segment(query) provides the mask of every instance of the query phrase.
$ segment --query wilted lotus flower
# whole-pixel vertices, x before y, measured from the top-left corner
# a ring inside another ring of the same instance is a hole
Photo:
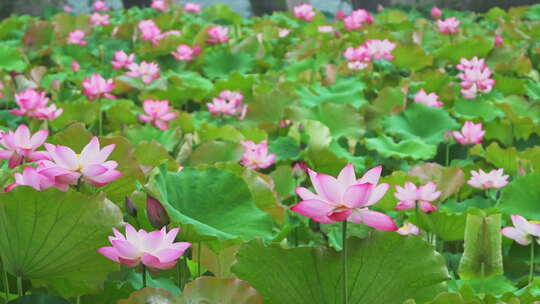
[[[398,234],[405,235],[416,235],[420,234],[421,231],[420,230],[418,227],[411,223],[408,222],[405,224],[396,231]]]
[[[128,267],[136,267],[141,263],[150,268],[157,269],[169,269],[175,266],[177,261],[192,244],[185,242],[173,242],[180,229],[174,228],[168,232],[164,226],[161,230],[149,232],[142,229],[136,231],[130,224],[126,224],[126,231],[125,236],[113,227],[114,236],[108,237],[113,247],[103,247],[98,250],[99,253],[111,260],[119,263]]]
[[[459,32],[458,26],[460,25],[460,21],[456,18],[455,17],[451,17],[443,20],[438,19],[436,23],[438,27],[438,32],[445,34],[455,34]]]
[[[351,31],[356,30],[361,28],[366,24],[372,24],[374,21],[373,16],[367,11],[363,9],[357,9],[352,12],[351,15],[348,16],[343,19],[344,23],[344,26],[347,31]]]
[[[515,214],[510,216],[514,227],[505,227],[501,229],[501,233],[507,237],[512,239],[521,245],[525,246],[530,245],[534,238],[539,245],[540,243],[540,224],[528,221],[523,217]]]
[[[367,50],[368,55],[370,56],[372,60],[386,59],[387,60],[394,60],[394,55],[393,57],[391,53],[397,45],[389,41],[390,40],[384,39],[386,40],[367,40],[364,44]]]
[[[244,147],[245,150],[240,162],[244,166],[254,170],[259,168],[263,169],[268,167],[272,165],[275,161],[276,154],[268,154],[268,143],[266,139],[258,144],[256,144],[252,141],[241,141],[241,143]]]
[[[482,124],[480,123],[476,124],[467,120],[461,130],[461,133],[457,131],[454,131],[451,133],[456,140],[458,142],[462,145],[472,145],[481,143],[483,139],[485,132],[482,128]]]
[[[113,68],[116,69],[120,69],[125,68],[134,63],[135,58],[135,54],[127,54],[123,51],[116,51],[113,59],[111,62]]]
[[[295,6],[293,9],[293,13],[296,18],[303,20],[308,22],[312,20],[316,14],[313,9],[313,5],[306,3],[302,4],[300,4]]]
[[[109,15],[105,14],[101,14],[97,12],[95,12],[91,15],[90,20],[90,24],[95,25],[97,25],[106,26],[110,24],[109,17]]]
[[[503,187],[507,185],[509,176],[504,174],[503,169],[493,170],[487,173],[480,169],[479,171],[471,170],[471,178],[467,182],[470,186],[486,190],[487,189],[498,189]]]
[[[56,184],[62,184],[65,189],[70,185],[76,185],[81,177],[85,181],[91,185],[97,187],[103,186],[121,177],[121,172],[115,170],[118,165],[117,161],[107,161],[107,159],[114,149],[115,145],[112,144],[100,149],[100,144],[97,137],[93,137],[89,143],[84,147],[80,154],[76,154],[73,150],[65,146],[45,144],[47,150],[52,161],[44,160],[39,163],[45,168],[39,172],[44,175],[54,180]]]
[[[154,62],[148,62],[144,61],[139,64],[133,63],[128,66],[129,71],[125,75],[129,77],[136,78],[140,78],[146,85],[156,79],[161,78],[159,73],[160,69],[158,64]]]
[[[168,127],[168,121],[169,121],[177,117],[177,113],[171,112],[172,109],[169,105],[169,100],[158,101],[160,100],[145,100],[143,106],[145,114],[139,114],[139,119],[145,122],[150,122],[156,127],[162,130],[166,130]]]
[[[99,0],[99,1],[94,2],[93,7],[94,10],[99,11],[105,11],[109,10],[105,1],[103,1]]]
[[[229,38],[228,37],[228,33],[229,29],[227,27],[221,26],[211,26],[207,31],[209,39],[206,42],[210,44],[219,44],[228,42]]]
[[[361,45],[356,48],[351,47],[347,48],[343,54],[343,56],[347,59],[349,68],[355,70],[360,70],[364,69],[368,66],[371,61],[371,57],[369,56],[367,48],[363,45]]]
[[[238,116],[239,119],[243,119],[247,111],[247,105],[243,105],[243,95],[238,92],[227,90],[225,90],[220,93],[219,97],[214,98],[212,103],[207,103],[208,108],[209,112],[213,115],[227,115]]]
[[[154,228],[159,229],[169,224],[170,220],[168,215],[165,209],[159,201],[151,196],[147,196],[147,200],[146,209],[149,220],[151,224]]]
[[[18,126],[15,132],[11,131],[2,134],[2,138],[0,140],[0,144],[4,149],[0,148],[0,159],[8,160],[8,166],[11,170],[25,161],[31,162],[49,159],[49,155],[44,151],[34,151],[38,148],[46,141],[48,134],[48,130],[41,130],[32,135],[26,125],[22,124]]]
[[[167,4],[165,0],[153,0],[151,4],[151,8],[152,8],[159,11],[166,11],[168,8]]]
[[[202,49],[198,46],[190,47],[191,46],[184,44],[182,44],[178,46],[176,50],[171,53],[174,58],[179,61],[184,61],[186,62],[193,61],[195,56],[199,55]]]
[[[374,211],[368,209],[368,207],[378,202],[388,190],[389,185],[385,183],[377,185],[382,169],[381,165],[366,172],[362,178],[356,179],[353,164],[348,164],[340,173],[337,178],[325,174],[319,173],[309,170],[309,174],[313,185],[316,191],[316,195],[306,188],[300,187],[296,188],[296,192],[303,200],[291,208],[292,211],[299,213],[310,218],[315,221],[323,223],[331,223],[345,220],[356,223],[361,222],[368,226],[382,230],[395,231],[397,228],[392,218],[382,213]]]
[[[92,74],[90,78],[84,78],[82,85],[84,89],[83,94],[87,96],[91,100],[104,97],[107,98],[114,99],[115,97],[109,93],[114,89],[114,84],[112,79],[105,80],[101,75],[97,74]]]
[[[198,13],[201,11],[201,7],[200,4],[190,2],[186,2],[184,6],[184,11],[190,13]]]
[[[442,102],[438,100],[438,94],[434,93],[427,94],[425,90],[421,89],[414,97],[414,102],[421,103],[426,105],[430,107],[442,107],[443,103]]]
[[[436,191],[436,183],[430,182],[422,186],[418,187],[412,182],[406,182],[404,187],[396,186],[396,191],[393,195],[400,200],[396,206],[395,210],[402,210],[415,209],[418,203],[418,208],[427,213],[437,210],[437,207],[431,204],[431,202],[437,199],[441,195],[441,191]]]
[[[69,44],[79,45],[84,46],[88,44],[86,43],[88,42],[84,41],[85,33],[81,30],[78,29],[71,32],[69,34],[66,40],[68,43]]]
[[[39,170],[29,166],[24,168],[22,173],[14,173],[15,183],[7,186],[4,190],[4,192],[10,191],[16,187],[21,186],[29,186],[39,191],[46,189],[50,187],[54,186],[54,181],[48,178],[47,176],[40,174]]]
[[[438,7],[434,6],[434,8],[433,6],[430,12],[431,17],[434,19],[438,19],[442,16],[442,12]]]

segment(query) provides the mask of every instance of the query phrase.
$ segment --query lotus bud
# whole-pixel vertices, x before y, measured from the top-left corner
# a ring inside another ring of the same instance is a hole
[[[130,216],[135,217],[137,216],[137,211],[136,207],[133,202],[133,201],[130,197],[126,196],[125,199],[125,207],[126,211]]]
[[[162,205],[158,200],[151,196],[147,196],[147,203],[146,207],[149,220],[152,226],[156,229],[160,229],[168,224],[169,224],[170,220],[168,215],[166,211]]]

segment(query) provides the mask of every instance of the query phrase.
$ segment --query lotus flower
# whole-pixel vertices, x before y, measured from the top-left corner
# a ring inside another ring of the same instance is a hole
[[[160,78],[160,68],[158,64],[154,62],[148,62],[144,61],[139,64],[133,63],[128,66],[129,71],[125,75],[129,77],[136,78],[140,78],[146,85],[156,79]]]
[[[335,15],[335,18],[338,20],[344,20],[346,16],[345,12],[342,10],[338,10]]]
[[[364,44],[367,50],[368,55],[370,56],[372,60],[377,60],[381,59],[392,60],[395,58],[391,53],[396,46],[396,44],[389,41],[390,40],[384,39],[386,40],[367,40]]]
[[[87,96],[91,100],[105,97],[106,98],[114,99],[115,97],[109,93],[114,89],[114,84],[112,79],[105,80],[101,75],[97,74],[92,74],[90,78],[84,78],[82,83],[83,89],[83,94]]]
[[[49,155],[44,151],[35,151],[46,141],[48,134],[48,130],[41,130],[32,135],[26,125],[22,124],[14,131],[10,131],[7,133],[3,133],[0,141],[0,145],[5,148],[0,149],[0,159],[8,160],[8,166],[11,170],[25,161],[31,162],[49,159]]]
[[[442,16],[442,12],[438,7],[434,6],[434,8],[433,6],[430,12],[431,17],[434,19],[438,20]]]
[[[392,218],[382,213],[370,210],[367,208],[378,202],[388,190],[389,185],[385,183],[377,185],[382,169],[381,165],[366,172],[362,178],[356,179],[353,164],[348,164],[341,171],[337,178],[310,170],[308,171],[313,185],[316,191],[316,194],[307,189],[302,187],[296,188],[296,192],[303,200],[292,207],[291,210],[311,218],[312,220],[323,223],[331,223],[345,220],[356,223],[361,222],[368,226],[382,230],[395,231],[397,228]]]
[[[228,42],[229,38],[228,37],[228,33],[229,29],[227,27],[221,26],[212,26],[207,30],[208,36],[208,38],[206,42],[210,44],[220,44]]]
[[[398,234],[405,235],[416,235],[420,234],[421,231],[420,230],[418,227],[411,223],[406,223],[396,231]]]
[[[422,186],[418,187],[412,182],[406,182],[404,187],[396,186],[396,191],[393,195],[400,200],[396,206],[395,210],[400,210],[415,209],[417,205],[422,211],[428,213],[437,210],[437,207],[431,204],[431,202],[437,199],[441,195],[441,191],[436,191],[436,183],[430,182]]]
[[[184,6],[184,11],[190,13],[199,13],[201,10],[201,5],[199,4],[190,2],[186,2]]]
[[[504,45],[504,41],[501,35],[496,35],[494,41],[494,45],[497,47],[502,47]]]
[[[113,59],[111,62],[113,68],[116,69],[120,69],[125,68],[134,63],[135,58],[135,54],[127,54],[123,51],[116,51]]]
[[[438,100],[438,94],[434,93],[427,94],[425,90],[421,89],[414,97],[414,102],[421,103],[426,105],[430,107],[442,107],[443,103],[442,102]]]
[[[157,26],[153,20],[143,20],[138,23],[138,28],[141,34],[141,40],[146,41],[150,41],[152,44],[157,45],[159,44],[159,40],[163,39],[164,35],[162,34],[161,29]]]
[[[301,20],[308,21],[308,22],[312,20],[316,14],[313,9],[313,5],[307,3],[296,5],[293,9],[294,18],[295,17]]]
[[[345,28],[347,31],[351,31],[355,30],[360,29],[365,25],[363,24],[372,24],[374,21],[373,16],[367,11],[363,9],[357,9],[352,12],[351,15],[347,16],[348,17],[343,18]]]
[[[125,236],[113,227],[114,236],[108,237],[112,247],[103,247],[97,250],[99,253],[111,260],[119,263],[128,267],[136,267],[141,263],[150,268],[157,269],[169,269],[175,266],[177,261],[192,244],[185,242],[174,242],[179,229],[175,228],[167,232],[166,227],[156,231],[148,232],[142,229],[136,231],[130,224],[126,224],[126,229]]]
[[[158,101],[160,100],[145,100],[143,106],[145,114],[139,115],[139,119],[145,122],[150,122],[156,127],[162,130],[166,130],[168,127],[168,121],[169,121],[177,117],[177,114],[171,111],[168,100]]]
[[[457,131],[453,131],[451,133],[456,140],[458,142],[462,145],[472,145],[481,143],[483,139],[485,132],[482,128],[482,124],[480,123],[476,124],[472,122],[468,121],[462,126],[461,133]]]
[[[268,144],[266,139],[258,144],[256,144],[252,141],[240,141],[245,150],[240,162],[244,166],[254,170],[259,168],[263,169],[268,167],[272,165],[275,161],[276,154],[268,154]]]
[[[445,34],[455,34],[459,32],[458,26],[460,25],[460,21],[456,18],[455,17],[451,17],[443,20],[437,20],[436,23],[438,27],[438,32]]]
[[[153,0],[151,4],[151,8],[152,8],[159,11],[166,11],[168,8],[167,4],[165,0]]]
[[[95,12],[91,15],[90,20],[90,24],[95,25],[105,26],[110,25],[109,16],[110,15],[105,14],[101,14],[97,12]]]
[[[84,40],[85,34],[83,31],[78,29],[71,32],[69,34],[66,40],[68,43],[69,44],[79,45],[83,46],[87,45],[87,42]]]
[[[184,44],[182,44],[178,46],[176,50],[171,53],[174,58],[179,61],[184,61],[186,62],[193,61],[195,56],[199,55],[202,49],[198,46],[190,47],[191,46]]]
[[[477,171],[471,170],[471,178],[467,182],[470,186],[486,190],[487,189],[498,189],[503,187],[507,185],[509,176],[504,174],[503,169],[492,170],[488,174],[481,169]]]
[[[461,73],[457,76],[462,80],[460,84],[462,88],[461,92],[463,97],[467,99],[472,99],[476,97],[479,92],[485,93],[490,92],[495,84],[495,80],[491,79],[492,71],[487,67],[482,68],[478,68],[466,69]]]
[[[283,38],[289,35],[291,31],[290,29],[286,28],[279,28],[278,31],[278,37]]]
[[[220,93],[219,97],[214,98],[212,103],[207,103],[208,108],[209,112],[213,115],[234,115],[239,117],[239,119],[243,119],[246,113],[247,109],[247,105],[243,105],[243,95],[238,92],[227,90],[225,90]]]
[[[461,71],[471,70],[478,69],[483,69],[487,67],[485,64],[485,60],[482,58],[478,58],[476,56],[469,60],[465,58],[460,58],[460,63],[456,65],[456,68]]]
[[[317,28],[318,32],[323,33],[333,33],[335,30],[333,26],[329,25],[324,25],[322,26],[318,26]]]
[[[29,88],[25,90],[18,93],[14,96],[19,109],[14,109],[10,111],[13,114],[19,116],[36,117],[38,109],[46,108],[49,98],[46,97],[45,92],[41,92],[37,91],[32,88]]]
[[[51,106],[36,109],[34,117],[38,119],[45,120],[52,120],[56,118],[62,114],[63,113],[63,109],[61,108],[57,108],[56,104],[49,105]]]
[[[364,69],[368,66],[371,61],[371,58],[366,47],[363,44],[355,48],[351,47],[347,48],[343,54],[343,56],[347,59],[349,68],[355,70],[360,70]]]
[[[97,137],[93,137],[89,143],[84,147],[80,154],[76,154],[73,150],[65,146],[44,144],[52,160],[51,161],[45,160],[39,163],[45,168],[39,172],[44,175],[54,180],[56,184],[62,185],[65,190],[69,185],[74,185],[78,183],[80,177],[92,186],[99,187],[103,186],[121,177],[121,172],[115,170],[118,165],[117,161],[107,161],[107,159],[114,149],[115,145],[112,144],[100,149],[100,144]]]
[[[72,7],[68,5],[65,5],[62,7],[64,12],[70,14],[68,13],[72,13],[73,9]]]
[[[156,229],[160,229],[169,224],[170,223],[170,219],[164,207],[158,200],[151,196],[147,196],[146,211],[151,225]]]
[[[28,166],[24,168],[22,173],[14,173],[15,183],[7,186],[4,190],[6,192],[10,191],[18,186],[30,186],[36,190],[41,191],[50,187],[54,186],[54,181],[48,178],[47,176],[40,174],[39,170]]]
[[[523,217],[515,214],[510,216],[514,227],[505,227],[501,229],[501,233],[507,237],[512,239],[521,245],[526,246],[530,244],[533,240],[533,238],[536,238],[537,243],[540,244],[540,239],[539,241],[540,233],[540,224],[528,221]]]
[[[99,1],[94,2],[93,7],[94,10],[99,11],[105,11],[109,10],[105,1],[103,1],[99,0]]]

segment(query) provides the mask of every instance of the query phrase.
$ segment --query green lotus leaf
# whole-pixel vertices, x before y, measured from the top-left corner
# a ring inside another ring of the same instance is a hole
[[[259,293],[247,283],[235,278],[200,277],[195,280],[187,284],[184,290],[182,297],[184,303],[209,303],[232,304],[262,304],[263,300]]]

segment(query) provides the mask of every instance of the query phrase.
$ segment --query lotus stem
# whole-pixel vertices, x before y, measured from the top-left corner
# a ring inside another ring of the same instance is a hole
[[[342,221],[342,244],[343,242],[342,251],[342,257],[343,279],[343,302],[344,304],[348,304],[349,303],[348,298],[348,285],[347,268],[348,270],[347,263],[347,220]]]
[[[17,286],[18,296],[21,297],[24,295],[23,290],[22,282],[22,278],[21,276],[17,276]]]
[[[2,264],[3,273],[3,277],[5,293],[5,297],[6,303],[9,302],[10,289],[9,286],[8,275],[4,264]]]
[[[197,267],[198,277],[202,276],[201,275],[201,243],[199,240],[197,247]]]
[[[534,239],[531,243],[530,248],[530,260],[529,279],[529,284],[531,284],[534,278],[534,256],[535,258],[534,251],[535,243]]]
[[[143,288],[146,288],[147,286],[147,274],[146,267],[143,263],[142,265],[142,282]]]

